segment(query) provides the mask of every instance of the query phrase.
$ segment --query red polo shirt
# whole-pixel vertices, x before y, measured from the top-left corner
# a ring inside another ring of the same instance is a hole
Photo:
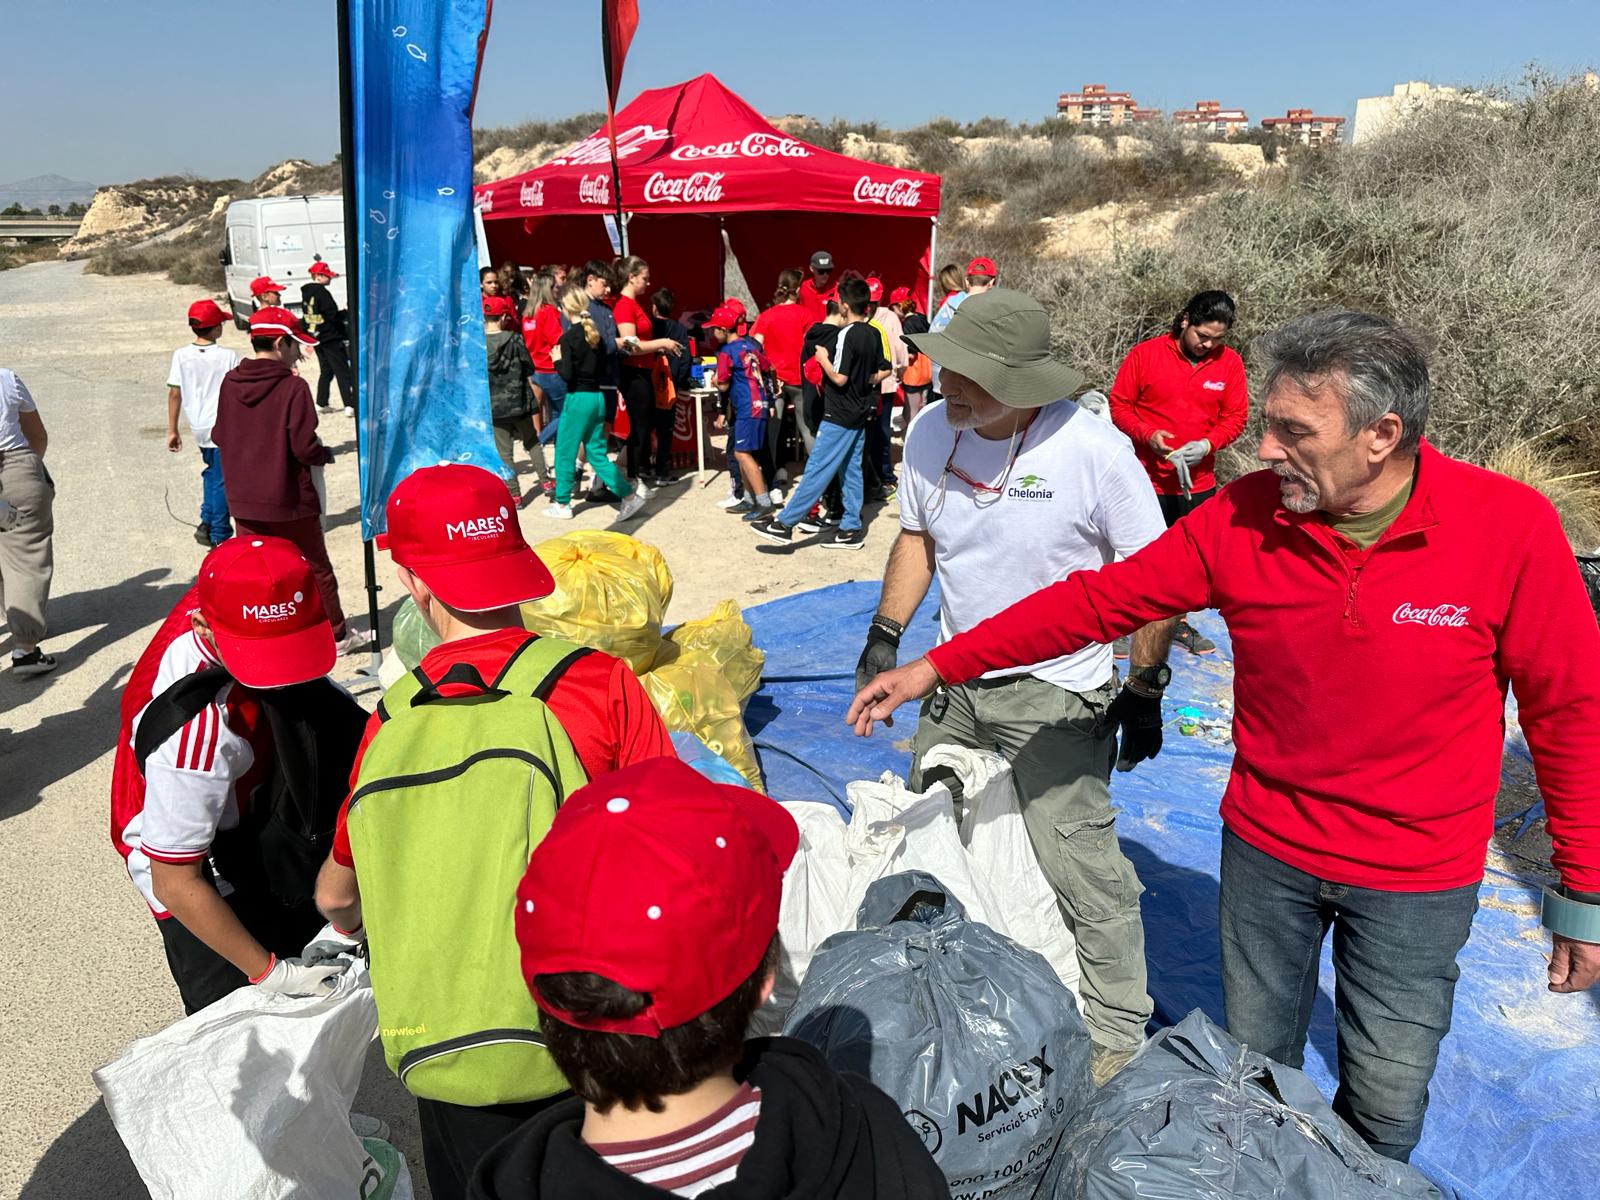
[[[1209,439],[1213,451],[1190,470],[1193,492],[1215,488],[1214,454],[1241,434],[1248,415],[1248,391],[1242,360],[1232,348],[1218,347],[1198,362],[1191,362],[1170,334],[1162,334],[1135,345],[1120,366],[1109,395],[1111,420],[1134,442],[1136,453],[1160,495],[1181,495],[1176,469],[1148,444],[1156,430],[1169,430],[1168,446],[1173,449],[1195,439]]]
[[[798,301],[812,317],[813,323],[822,321],[826,315],[826,303],[831,300],[837,302],[838,298],[837,272],[834,281],[825,291],[818,291],[812,279],[808,278],[801,283],[798,293]]]

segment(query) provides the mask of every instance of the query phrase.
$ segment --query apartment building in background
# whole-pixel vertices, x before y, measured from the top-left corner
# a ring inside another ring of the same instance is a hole
[[[1312,146],[1336,145],[1340,140],[1345,117],[1315,115],[1311,108],[1290,108],[1283,117],[1264,118],[1261,122],[1262,127],[1281,134],[1289,141]]]
[[[1057,116],[1070,122],[1093,126],[1116,126],[1159,119],[1161,110],[1140,108],[1128,92],[1108,91],[1105,84],[1085,84],[1081,91],[1062,93],[1057,102]]]
[[[1200,100],[1193,109],[1177,110],[1172,113],[1172,123],[1183,131],[1230,137],[1243,132],[1249,128],[1249,120],[1244,110],[1236,108],[1223,108],[1218,100]]]

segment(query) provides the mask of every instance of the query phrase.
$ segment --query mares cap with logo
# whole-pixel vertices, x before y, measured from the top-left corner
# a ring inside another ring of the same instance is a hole
[[[378,536],[379,547],[388,549],[395,562],[413,572],[445,605],[463,612],[484,612],[542,598],[555,590],[552,575],[525,541],[515,513],[516,504],[503,481],[483,468],[461,464],[442,464],[415,470],[395,487],[386,505],[387,533]]]
[[[238,682],[252,688],[278,688],[326,676],[337,660],[334,641],[310,564],[293,544],[285,539],[240,534],[225,541],[204,558],[199,571],[199,605],[225,667]]]

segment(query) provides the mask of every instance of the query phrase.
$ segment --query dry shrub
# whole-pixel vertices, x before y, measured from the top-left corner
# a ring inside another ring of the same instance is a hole
[[[474,162],[494,150],[502,147],[523,150],[543,144],[560,144],[571,143],[590,136],[604,124],[605,116],[603,112],[585,112],[558,121],[530,121],[515,125],[472,129]]]
[[[36,262],[57,258],[60,243],[52,241],[34,241],[8,245],[0,244],[0,271]]]
[[[1568,539],[1575,551],[1590,554],[1600,551],[1600,464],[1594,463],[1582,467],[1534,440],[1523,440],[1500,445],[1488,456],[1485,467],[1526,484],[1541,492],[1556,509]]]

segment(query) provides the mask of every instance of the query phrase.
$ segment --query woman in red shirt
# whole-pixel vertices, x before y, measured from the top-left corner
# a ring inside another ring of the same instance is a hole
[[[797,269],[786,269],[780,273],[771,306],[760,313],[750,334],[762,345],[781,387],[781,405],[778,421],[769,421],[769,450],[774,460],[773,468],[782,465],[777,459],[789,427],[796,428],[808,454],[814,442],[814,433],[801,418],[803,407],[803,381],[801,371],[801,352],[805,334],[814,322],[809,310],[799,302],[799,287],[803,276]]]
[[[675,357],[684,352],[684,347],[669,338],[652,338],[653,326],[645,298],[650,286],[649,265],[641,258],[630,256],[619,261],[617,274],[624,282],[613,311],[620,341],[627,352],[619,371],[619,390],[629,422],[627,475],[629,479],[642,478],[648,464],[655,406],[655,393],[652,371],[656,355],[666,353]],[[653,482],[658,485],[668,481],[658,476]]]
[[[567,387],[555,367],[554,351],[563,331],[559,310],[555,302],[556,283],[545,270],[533,275],[521,323],[522,335],[534,366],[534,381],[544,393],[549,406],[550,416],[539,431],[539,443],[544,446],[554,440]]]

